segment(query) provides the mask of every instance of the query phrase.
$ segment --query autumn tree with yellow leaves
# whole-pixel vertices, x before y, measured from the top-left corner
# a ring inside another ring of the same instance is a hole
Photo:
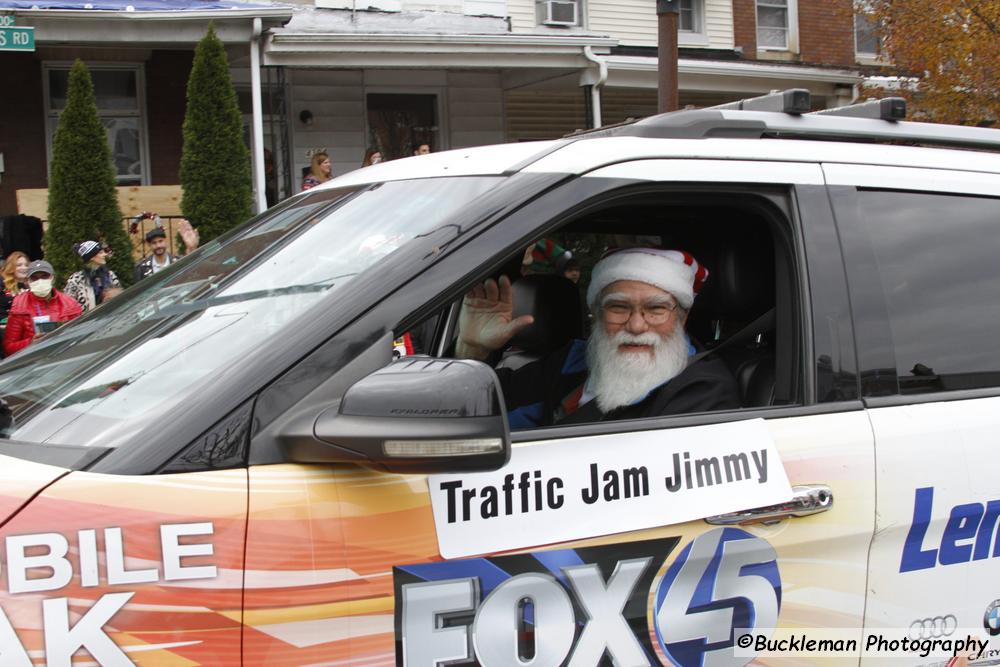
[[[899,75],[915,80],[912,85],[903,85],[899,93],[910,99],[913,115],[935,121],[971,125],[1000,125],[1000,0],[862,0],[857,10],[865,14],[881,35],[882,55]]]

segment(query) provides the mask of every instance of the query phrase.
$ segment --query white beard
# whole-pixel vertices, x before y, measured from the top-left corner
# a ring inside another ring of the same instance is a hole
[[[688,358],[688,343],[682,327],[677,326],[669,339],[652,332],[635,335],[622,330],[612,336],[608,335],[601,324],[597,323],[587,343],[587,358],[589,373],[585,388],[586,393],[593,394],[601,411],[606,412],[638,402],[652,390],[678,375],[686,366]],[[618,346],[629,343],[653,346],[653,355],[646,352],[620,352]]]

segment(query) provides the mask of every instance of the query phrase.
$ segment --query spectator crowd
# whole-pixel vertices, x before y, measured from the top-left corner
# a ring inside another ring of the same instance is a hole
[[[0,327],[2,331],[2,352],[4,357],[10,356],[39,340],[55,329],[117,296],[123,289],[118,277],[106,264],[112,250],[99,241],[87,239],[76,243],[73,248],[80,261],[80,269],[69,276],[61,283],[51,263],[42,259],[31,260],[26,253],[19,250],[12,251],[4,258],[2,267],[3,291],[0,297]],[[180,258],[167,251],[166,232],[160,223],[158,215],[142,214],[155,219],[155,227],[144,235],[148,253],[135,267],[134,279],[139,281],[167,267]],[[196,249],[199,243],[198,233],[188,221],[182,219],[178,225],[178,231],[188,251]],[[56,287],[63,284],[62,291]]]
[[[113,250],[98,239],[82,239],[72,247],[79,259],[79,269],[65,278],[57,275],[51,263],[39,258],[32,261],[28,254],[20,250],[11,251],[4,259],[0,273],[3,283],[0,299],[0,329],[2,333],[2,355],[7,358],[46,336],[49,332],[112,299],[122,292],[123,287],[119,278],[106,263]],[[152,218],[155,226],[144,235],[146,254],[134,267],[134,281],[138,282],[166,268],[181,258],[168,251],[167,233],[156,214],[143,213],[133,220],[130,230],[135,234],[142,219]],[[308,190],[332,179],[329,153],[318,152],[312,155],[310,165],[303,172],[302,190]],[[177,228],[188,252],[198,247],[198,233],[187,220],[181,219]],[[376,147],[365,151],[361,167],[367,167],[387,160],[385,154]],[[431,153],[429,143],[420,143],[412,146],[412,156],[419,156]],[[36,249],[28,249],[35,256],[42,254]],[[269,191],[268,204],[273,204],[273,196]],[[536,255],[552,249],[536,249]],[[269,160],[269,173],[273,171],[273,161]]]
[[[313,153],[309,167],[303,168],[303,179],[301,185],[301,191],[308,190],[332,179],[332,166],[329,153],[324,151]],[[379,148],[371,147],[365,151],[361,164],[362,168],[387,161],[389,159]],[[426,155],[431,152],[430,145],[426,142],[413,145],[412,156]]]

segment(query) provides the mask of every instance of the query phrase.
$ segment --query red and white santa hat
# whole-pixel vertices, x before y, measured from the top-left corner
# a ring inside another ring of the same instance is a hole
[[[608,285],[620,280],[631,280],[650,284],[672,294],[682,308],[689,309],[709,274],[708,270],[699,264],[691,254],[681,250],[636,247],[612,251],[604,256],[594,267],[587,291],[587,304],[594,306],[597,298]]]

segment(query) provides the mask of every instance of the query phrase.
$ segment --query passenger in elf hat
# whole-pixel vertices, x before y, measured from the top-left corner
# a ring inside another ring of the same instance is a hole
[[[739,408],[738,384],[722,360],[710,357],[688,364],[696,351],[684,330],[687,315],[708,273],[690,254],[677,250],[634,248],[608,254],[594,266],[586,300],[594,317],[593,331],[588,341],[575,341],[546,357],[515,370],[498,369],[512,428],[644,417]],[[457,357],[486,360],[534,320],[529,314],[514,320],[511,284],[505,275],[498,281],[488,280],[472,289],[464,299],[459,321]]]
[[[48,261],[38,260],[28,264],[28,290],[17,295],[13,300],[4,336],[3,345],[5,356],[9,356],[43,337],[46,333],[60,323],[74,319],[82,314],[82,309],[79,303],[67,295],[54,288],[54,269]]]

